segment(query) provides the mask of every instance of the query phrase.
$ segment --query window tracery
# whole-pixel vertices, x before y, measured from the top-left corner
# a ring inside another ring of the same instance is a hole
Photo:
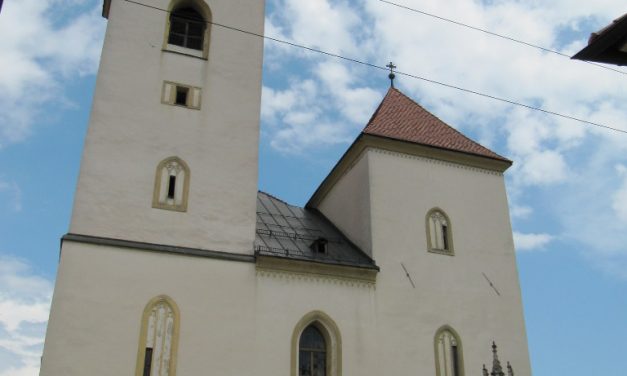
[[[186,163],[178,157],[171,157],[162,161],[157,168],[155,180],[155,185],[153,197],[153,207],[155,208],[179,211],[186,211],[189,191],[190,172]]]
[[[175,303],[169,298],[165,296],[159,296],[150,301],[145,308],[142,318],[142,322],[136,372],[136,376],[176,376],[176,355],[178,343],[179,318],[178,309]]]
[[[460,339],[452,328],[446,326],[438,330],[435,337],[435,349],[436,371],[436,376],[464,376],[463,361],[463,357]]]
[[[441,209],[435,208],[427,212],[426,223],[428,250],[432,252],[453,255],[454,253],[450,220],[446,214]]]

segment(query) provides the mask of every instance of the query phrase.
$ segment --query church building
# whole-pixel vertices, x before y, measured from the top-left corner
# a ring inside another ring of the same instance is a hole
[[[483,365],[496,361],[495,341],[502,358],[510,361],[509,375],[531,375],[528,350],[504,177],[512,162],[462,135],[395,88],[390,88],[367,125],[303,207],[294,206],[258,189],[258,151],[264,39],[219,26],[223,25],[261,35],[264,31],[264,0],[104,0],[103,13],[108,23],[69,231],[62,239],[60,260],[41,366],[41,376],[229,376],[466,376],[488,374]],[[504,375],[499,365],[492,375]]]

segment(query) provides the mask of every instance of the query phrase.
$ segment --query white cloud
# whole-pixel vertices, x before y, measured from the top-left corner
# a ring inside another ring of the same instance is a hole
[[[45,334],[45,326],[48,319],[52,290],[52,282],[35,274],[26,262],[13,258],[0,255],[0,349],[12,355],[12,364],[0,364],[0,376],[9,375],[24,375],[33,376],[38,375],[40,358]]]
[[[12,181],[5,181],[0,178],[0,200],[6,201],[8,209],[15,212],[18,212],[22,210],[22,192],[19,186],[16,182]]]
[[[617,165],[616,170],[623,179],[621,187],[612,195],[612,207],[615,211],[616,215],[621,221],[627,225],[627,167],[624,165]]]
[[[528,185],[543,185],[557,183],[564,181],[568,175],[568,169],[565,161],[563,155],[556,151],[550,150],[545,150],[528,156],[523,162],[522,168],[520,169],[521,179]]]
[[[0,376],[38,376],[39,374],[39,367],[37,366],[26,366],[18,368],[11,367],[4,371],[0,371]]]
[[[100,1],[60,0],[24,0],[6,2],[0,14],[0,56],[0,90],[3,94],[0,103],[0,147],[24,140],[32,133],[34,124],[40,114],[39,110],[43,105],[54,103],[60,106],[67,106],[63,85],[64,81],[83,75],[96,73],[104,31],[104,22],[99,15]],[[56,10],[83,5],[93,7],[91,12],[78,14],[67,23],[59,24]]]
[[[528,206],[521,206],[513,204],[511,205],[510,206],[510,213],[512,217],[512,218],[523,219],[527,218],[533,214],[533,208]]]
[[[334,106],[334,111],[339,112],[350,125],[359,124],[357,125],[364,126],[376,108],[377,103],[382,99],[382,94],[368,87],[361,87],[356,84],[354,71],[350,70],[345,64],[334,61],[324,61],[317,64],[315,69],[315,73],[319,80],[323,85]]]
[[[313,149],[320,150],[332,145],[343,143],[348,144],[352,139],[352,133],[357,123],[355,119],[366,121],[368,115],[363,109],[373,105],[373,96],[377,94],[367,89],[359,88],[350,88],[347,81],[333,94],[329,94],[330,89],[324,80],[316,81],[308,79],[303,81],[293,80],[287,89],[281,90],[274,89],[264,86],[262,94],[262,118],[264,122],[263,133],[269,135],[271,146],[284,153],[295,154],[300,154]],[[344,68],[335,66],[329,68],[320,63],[319,69],[341,70]],[[340,113],[340,120],[331,115]],[[328,100],[319,100],[328,96]]]
[[[515,246],[517,251],[522,252],[544,250],[545,248],[554,238],[553,236],[548,234],[542,233],[522,233],[514,231],[513,233]]]
[[[296,0],[274,0],[275,8],[281,10],[270,16],[275,23],[280,23],[282,27],[294,40],[311,47],[318,48],[323,48],[333,53],[344,53],[353,54],[358,51],[355,37],[360,33],[363,23],[349,0],[312,0],[308,1]]]

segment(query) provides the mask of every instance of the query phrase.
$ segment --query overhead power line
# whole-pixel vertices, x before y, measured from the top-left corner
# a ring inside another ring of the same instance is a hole
[[[558,117],[601,128],[627,134],[627,130],[625,130],[599,123],[594,122],[534,106],[488,94],[446,83],[409,73],[399,71],[395,71],[396,74],[420,80],[434,84],[468,93],[509,104],[540,112]],[[282,44],[320,54],[384,71],[388,71],[387,67],[344,56],[323,50],[268,36],[211,21],[204,21],[208,24],[230,30]],[[143,3],[133,0],[125,0],[126,2],[167,13],[172,13],[165,9]]]
[[[463,27],[487,34],[529,47],[541,50],[545,52],[552,53],[569,59],[572,58],[568,55],[559,51],[544,47],[518,39],[491,31],[448,18],[407,6],[386,0],[377,0],[383,3],[388,4],[403,9],[454,24]],[[581,61],[583,62],[601,68],[619,73],[627,76],[627,72],[617,69],[592,62],[586,61]]]

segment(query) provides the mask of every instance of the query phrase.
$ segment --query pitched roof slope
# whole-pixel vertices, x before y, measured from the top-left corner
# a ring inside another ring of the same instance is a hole
[[[256,255],[267,256],[329,264],[348,266],[379,270],[374,261],[352,243],[325,217],[316,210],[290,205],[279,199],[265,192],[258,192],[257,201],[257,211],[256,234],[254,245]],[[311,246],[317,239],[325,239],[327,243],[327,252],[323,254],[315,252]]]
[[[395,88],[390,88],[385,97],[362,132],[366,134],[380,136],[460,152],[472,154],[508,162],[512,162],[470,139],[435,116]]]

